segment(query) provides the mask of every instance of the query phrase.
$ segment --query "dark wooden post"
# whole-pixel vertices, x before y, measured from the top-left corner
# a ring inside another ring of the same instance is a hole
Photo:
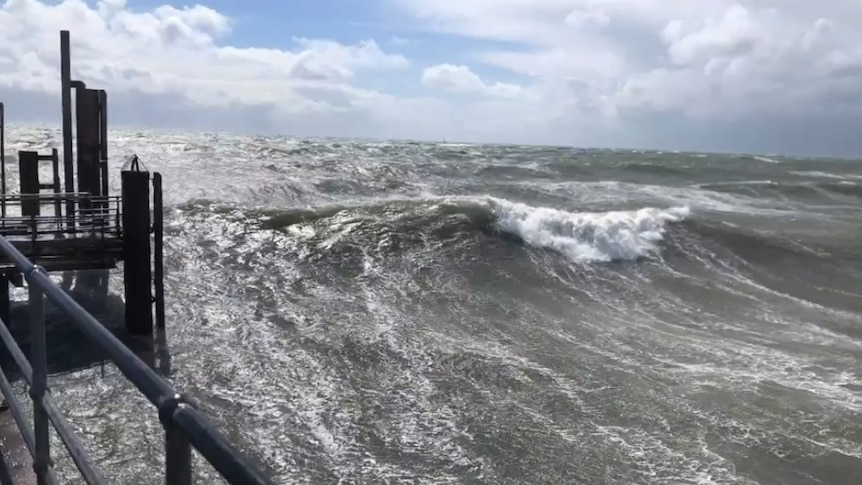
[[[40,215],[40,203],[39,196],[40,190],[39,177],[39,156],[37,152],[33,151],[19,151],[19,176],[21,200],[21,212],[24,217],[34,217]]]
[[[140,169],[135,163],[131,168],[121,172],[122,201],[122,222],[126,328],[132,335],[151,335],[153,331],[151,252],[150,237],[149,173]]]
[[[88,211],[94,208],[91,202],[92,198],[97,198],[101,195],[100,168],[101,148],[99,139],[101,130],[100,123],[99,91],[85,88],[82,83],[76,81],[76,108],[77,124],[76,128],[77,142],[77,160],[78,192],[90,194],[91,199],[78,201],[82,211]]]

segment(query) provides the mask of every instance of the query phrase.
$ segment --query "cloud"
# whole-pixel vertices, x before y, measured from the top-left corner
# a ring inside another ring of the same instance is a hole
[[[360,70],[403,68],[408,63],[402,56],[385,54],[373,40],[347,45],[325,40],[296,39],[299,47],[293,51],[257,48],[240,48],[217,45],[217,41],[231,32],[230,20],[214,10],[201,6],[179,9],[169,6],[158,7],[149,12],[137,13],[128,10],[123,0],[102,1],[94,10],[79,0],[68,0],[52,7],[35,0],[9,0],[0,15],[0,57],[10,58],[13,68],[0,74],[0,86],[56,92],[58,52],[57,26],[73,30],[73,75],[113,91],[137,90],[149,94],[183,94],[191,103],[206,106],[223,106],[233,103],[256,105],[273,103],[297,113],[338,108],[324,99],[310,100],[297,95],[296,89],[306,87],[340,94],[350,88],[343,83]]]
[[[397,36],[394,36],[390,37],[389,42],[391,45],[402,46],[407,45],[411,43],[410,39]]]
[[[351,103],[376,94],[349,84],[355,76],[364,72],[379,72],[405,69],[410,64],[403,56],[384,52],[372,38],[349,45],[330,40],[296,38],[294,50],[234,47],[223,42],[231,33],[232,20],[206,6],[185,7],[161,6],[141,12],[131,10],[123,0],[105,0],[92,7],[79,0],[69,0],[53,5],[34,0],[8,0],[0,10],[0,90],[12,98],[7,102],[14,104],[15,93],[25,92],[57,96],[59,92],[59,29],[66,28],[72,32],[73,77],[84,80],[91,86],[107,89],[111,97],[128,98],[143,97],[152,100],[162,97],[190,111],[207,112],[242,109],[266,114],[264,124],[294,116],[325,116],[352,110]]]
[[[522,95],[523,91],[521,87],[513,84],[501,83],[487,84],[466,65],[439,64],[427,68],[423,71],[422,80],[424,84],[432,88],[447,91],[465,93],[479,93],[502,98],[516,98]]]
[[[506,42],[511,48],[475,49],[474,60],[529,77],[531,91],[544,93],[547,106],[564,104],[572,108],[571,119],[592,116],[629,139],[627,132],[651,130],[650,117],[702,126],[707,131],[711,125],[730,131],[714,135],[725,139],[727,148],[733,148],[734,126],[750,126],[756,119],[765,139],[762,145],[780,150],[785,121],[796,128],[808,124],[815,131],[862,120],[862,51],[853,35],[862,25],[862,3],[857,1],[827,0],[816,3],[791,0],[776,3],[763,0],[522,0],[462,0],[454,3],[435,0],[391,0],[428,28],[476,41]],[[862,144],[836,135],[834,151],[859,151]]]
[[[855,34],[862,25],[861,0],[784,1],[738,0],[373,0],[397,15],[400,35],[419,30],[406,44],[386,29],[361,41],[294,38],[290,48],[237,46],[231,18],[207,6],[132,9],[123,0],[106,0],[93,5],[80,0],[46,3],[35,0],[7,0],[0,11],[0,97],[32,117],[48,103],[34,101],[40,96],[54,98],[58,95],[58,28],[72,30],[74,76],[108,90],[115,108],[128,106],[129,112],[112,117],[149,125],[177,125],[266,132],[598,145],[769,151],[814,151],[835,154],[859,154],[862,144],[846,127],[862,125],[862,51]],[[431,52],[427,49],[436,37],[448,46]],[[153,108],[159,102],[171,103],[170,108]],[[409,61],[398,49],[414,54]]]

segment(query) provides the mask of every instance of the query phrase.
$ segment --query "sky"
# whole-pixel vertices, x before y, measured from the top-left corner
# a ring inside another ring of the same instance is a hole
[[[167,3],[159,0],[0,0],[0,67],[0,99],[6,103],[8,121],[59,123],[59,29],[71,30],[73,78],[108,91],[111,126],[314,136],[357,137],[744,152],[862,156],[862,41],[862,0],[251,0],[202,0],[200,4]]]

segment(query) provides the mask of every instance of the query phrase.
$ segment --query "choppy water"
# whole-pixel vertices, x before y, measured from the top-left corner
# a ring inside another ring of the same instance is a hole
[[[621,483],[856,484],[862,482],[862,162],[536,147],[487,146],[135,133],[113,133],[113,157],[137,153],[148,167],[164,173],[168,207],[168,337],[173,383],[191,393],[238,445],[283,483]],[[96,367],[54,377],[55,394],[97,451],[97,458],[119,483],[158,483],[162,441],[154,412],[109,368]],[[61,145],[56,133],[18,129],[8,149]],[[202,466],[201,484],[213,480]]]

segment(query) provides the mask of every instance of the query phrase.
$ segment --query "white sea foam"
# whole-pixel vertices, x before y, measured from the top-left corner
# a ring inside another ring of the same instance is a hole
[[[497,218],[497,224],[502,230],[518,236],[532,246],[552,249],[559,252],[574,262],[604,262],[618,260],[633,260],[648,256],[658,250],[658,244],[663,238],[667,224],[684,220],[690,213],[688,206],[674,207],[666,209],[646,208],[630,211],[586,212],[572,212],[546,207],[535,207],[502,199],[488,197],[483,201]]]

